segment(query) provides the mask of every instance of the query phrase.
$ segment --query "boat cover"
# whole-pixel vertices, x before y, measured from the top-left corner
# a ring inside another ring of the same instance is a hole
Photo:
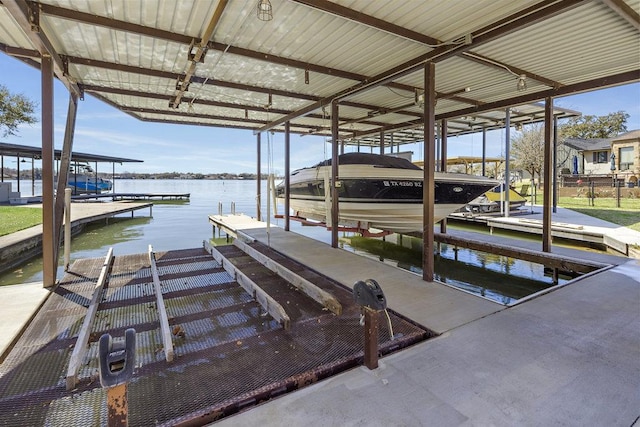
[[[356,152],[352,153],[348,153],[339,155],[338,161],[340,165],[355,164],[362,164],[373,165],[379,167],[383,167],[401,169],[405,169],[422,170],[419,166],[415,165],[408,160],[401,158],[384,155],[367,153],[359,153]],[[332,160],[330,159],[326,159],[313,167],[327,166],[331,166]]]

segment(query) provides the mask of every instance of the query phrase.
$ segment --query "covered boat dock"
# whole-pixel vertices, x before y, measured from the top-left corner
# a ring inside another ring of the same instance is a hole
[[[43,197],[43,285],[55,286],[63,201],[55,192],[53,80],[57,77],[70,92],[60,175],[68,172],[79,100],[89,94],[143,121],[245,129],[255,134],[257,175],[261,177],[265,134],[284,132],[284,172],[288,194],[291,134],[314,135],[332,139],[332,187],[339,186],[338,156],[342,142],[378,144],[383,152],[408,130],[424,143],[424,182],[432,182],[437,163],[446,159],[449,125],[465,128],[495,110],[504,120],[500,125],[509,133],[520,106],[544,100],[544,201],[541,240],[534,250],[551,251],[554,100],[563,96],[640,81],[640,5],[626,0],[498,0],[439,2],[344,0],[180,1],[77,2],[2,0],[0,7],[0,50],[41,70]],[[377,371],[356,370],[240,415],[237,424],[255,425],[254,416],[267,425],[350,422],[461,425],[567,424],[630,425],[637,422],[638,266],[629,262],[509,309],[458,294],[433,280],[434,234],[433,219],[434,191],[424,191],[423,277],[390,275],[389,285],[404,293],[402,312],[417,313],[443,335],[390,358]],[[44,318],[42,341],[6,365],[10,376],[34,373],[19,362],[35,354],[32,366],[48,369],[46,356],[68,352],[98,275],[94,267],[90,276],[78,277],[79,290],[57,287],[51,297],[66,304],[75,300],[69,319]],[[333,228],[331,248],[289,232],[289,211],[285,208],[285,226],[272,241],[329,275],[341,270],[349,287],[354,274],[385,274],[390,271],[339,253],[337,228]],[[113,282],[114,298],[137,291],[137,284],[152,287],[151,258],[122,260],[129,272]],[[79,401],[59,383],[60,371],[35,372],[45,391],[60,398],[53,410]],[[185,413],[198,414],[210,407],[206,402],[196,408],[162,407],[176,419]],[[126,322],[110,325],[102,318],[94,331],[122,334]],[[178,273],[188,257],[173,253],[166,258]],[[164,380],[147,389],[153,392],[171,393],[171,383]],[[332,224],[339,222],[339,202],[332,197]],[[258,182],[256,193],[258,218],[265,203]],[[14,402],[22,405],[30,399],[15,389]],[[87,370],[82,386],[98,390]],[[147,332],[156,328],[156,318],[141,323]],[[123,309],[120,301],[109,300],[106,309]],[[467,302],[478,309],[474,319],[464,308]],[[220,267],[198,265],[199,269],[218,274]],[[149,302],[149,295],[132,298],[139,306]],[[101,391],[82,396],[103,402]],[[193,320],[208,310],[197,304]],[[228,342],[230,348],[242,347],[242,339]],[[183,367],[166,369],[173,379]],[[188,367],[203,367],[195,356]],[[165,347],[146,356],[157,359]],[[58,195],[67,178],[59,177]],[[323,258],[342,261],[322,265]],[[97,337],[87,336],[95,350]],[[310,346],[305,353],[323,352]],[[254,239],[265,239],[256,229]],[[44,411],[44,398],[36,409]]]

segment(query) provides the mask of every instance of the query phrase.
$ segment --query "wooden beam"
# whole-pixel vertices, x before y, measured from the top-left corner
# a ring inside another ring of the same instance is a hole
[[[283,307],[272,297],[251,279],[243,273],[208,242],[204,241],[204,249],[220,264],[225,271],[230,274],[232,278],[264,308],[271,316],[283,326],[285,330],[290,330],[290,319]]]
[[[609,265],[590,261],[583,259],[575,259],[559,255],[521,248],[466,239],[448,234],[437,233],[434,236],[435,241],[459,247],[523,260],[543,265],[547,267],[584,274],[603,268]]]
[[[71,390],[75,388],[78,382],[77,376],[81,365],[83,364],[87,350],[92,325],[101,299],[103,287],[106,282],[113,259],[113,248],[109,248],[93,292],[92,299],[88,307],[73,350],[72,354],[70,358],[66,376],[66,389]]]
[[[161,285],[155,258],[155,254],[151,245],[149,245],[148,252],[150,267],[156,298],[156,306],[158,314],[166,362],[172,362],[174,358],[174,351],[172,337],[165,305],[162,293]]]
[[[279,276],[286,280],[306,295],[317,302],[330,311],[337,315],[342,314],[342,307],[338,300],[332,295],[306,279],[280,264],[238,239],[236,239],[233,244]]]

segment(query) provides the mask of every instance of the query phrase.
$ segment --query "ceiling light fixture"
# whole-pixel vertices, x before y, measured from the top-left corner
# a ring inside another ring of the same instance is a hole
[[[518,76],[517,85],[517,91],[524,91],[527,89],[526,76],[525,74],[522,74]]]
[[[265,21],[269,21],[273,19],[272,6],[269,0],[259,0],[257,7],[257,16],[259,20]]]

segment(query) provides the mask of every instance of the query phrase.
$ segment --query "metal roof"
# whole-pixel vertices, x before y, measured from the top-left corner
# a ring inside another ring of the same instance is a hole
[[[0,143],[0,155],[7,156],[12,156],[39,159],[41,158],[42,151],[42,147],[36,147],[5,143]],[[130,159],[126,158],[76,152],[72,152],[70,157],[71,161],[88,162],[126,163],[143,162],[143,160]],[[55,150],[54,157],[58,161],[61,157],[61,150]]]
[[[43,51],[53,55],[56,74],[71,90],[93,95],[140,120],[238,128],[256,131],[283,131],[283,123],[289,119],[292,133],[330,135],[329,102],[340,99],[339,136],[354,143],[376,144],[381,132],[394,133],[394,143],[421,140],[422,108],[415,102],[416,92],[423,89],[423,63],[435,61],[436,119],[448,119],[449,134],[470,132],[502,125],[505,107],[514,106],[512,123],[525,122],[542,113],[528,111],[532,103],[548,97],[560,96],[640,80],[640,2],[625,0],[582,1],[578,0],[459,0],[440,2],[369,0],[271,0],[274,20],[262,21],[257,18],[256,0],[213,1],[183,0],[94,0],[86,3],[69,0],[0,0],[0,50],[37,66]],[[520,92],[515,88],[522,75],[527,87]]]

